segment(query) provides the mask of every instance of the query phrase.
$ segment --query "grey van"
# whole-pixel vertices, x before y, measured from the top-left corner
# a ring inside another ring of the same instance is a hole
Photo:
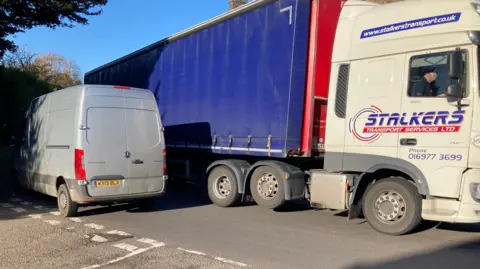
[[[63,216],[68,217],[75,215],[79,205],[85,204],[135,201],[144,206],[152,206],[155,198],[165,194],[167,181],[165,144],[162,124],[157,105],[153,95],[149,90],[119,86],[80,85],[59,90],[39,97],[33,100],[26,115],[24,138],[14,160],[15,177],[19,187],[57,197],[58,207]]]

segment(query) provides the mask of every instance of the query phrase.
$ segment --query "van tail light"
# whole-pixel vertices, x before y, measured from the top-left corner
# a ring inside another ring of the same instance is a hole
[[[74,160],[75,178],[78,180],[86,180],[86,173],[84,163],[84,151],[80,149],[75,149],[74,155]]]
[[[164,149],[163,152],[163,173],[166,177],[167,173],[167,169],[166,156],[166,149]]]
[[[130,90],[130,87],[124,86],[114,86],[115,89],[128,90]]]

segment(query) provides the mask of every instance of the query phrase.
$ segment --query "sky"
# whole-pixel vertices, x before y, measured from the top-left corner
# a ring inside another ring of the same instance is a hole
[[[19,46],[23,46],[29,51],[36,53],[44,53],[55,52],[69,59],[75,60],[81,69],[82,75],[97,67],[171,35],[228,11],[228,0],[109,0],[100,16],[89,17],[89,24],[85,26],[77,25],[72,28],[58,28],[54,30],[42,27],[35,28],[19,34],[11,38]]]

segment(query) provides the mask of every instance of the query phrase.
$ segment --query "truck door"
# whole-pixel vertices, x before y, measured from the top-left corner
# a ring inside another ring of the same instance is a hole
[[[462,174],[467,166],[470,136],[472,109],[471,105],[464,106],[459,109],[455,102],[444,96],[448,85],[453,82],[448,75],[448,55],[453,50],[430,51],[426,53],[416,53],[407,55],[406,87],[402,95],[402,114],[398,126],[399,135],[398,140],[398,157],[413,164],[423,173],[428,185],[430,195],[455,198],[459,196]],[[467,90],[464,102],[471,102],[472,93],[469,89],[469,77],[465,75],[462,80]],[[468,50],[464,49],[464,58],[465,74],[471,69],[471,62],[468,58]],[[435,83],[428,83],[434,79]]]

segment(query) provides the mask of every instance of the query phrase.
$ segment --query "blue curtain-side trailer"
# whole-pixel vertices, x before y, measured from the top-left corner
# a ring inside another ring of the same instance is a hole
[[[139,50],[89,72],[85,76],[85,84],[101,84],[120,85],[150,89],[155,95],[166,131],[168,175],[176,180],[190,180],[208,187],[209,196],[214,203],[221,206],[230,206],[242,200],[245,194],[252,195],[255,200],[271,208],[280,207],[285,201],[306,198],[305,171],[309,169],[321,169],[323,165],[322,155],[324,142],[327,97],[330,72],[331,56],[336,27],[342,4],[342,0],[257,0]],[[282,191],[286,195],[275,195]],[[251,192],[252,187],[256,189],[256,193]]]

